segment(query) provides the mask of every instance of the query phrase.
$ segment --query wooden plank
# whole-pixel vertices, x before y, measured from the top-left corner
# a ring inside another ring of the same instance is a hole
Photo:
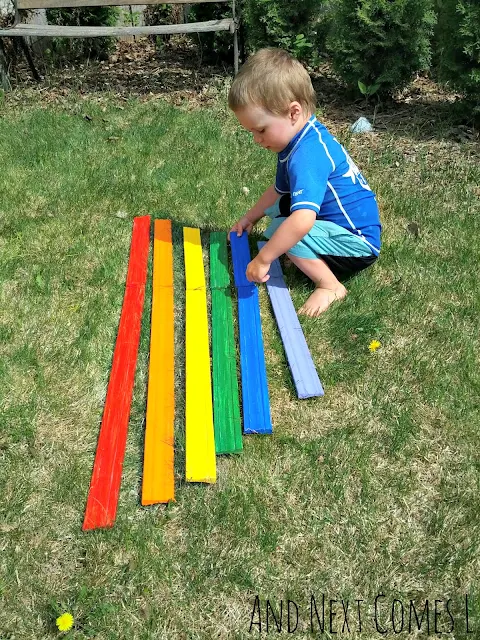
[[[310,353],[288,289],[284,280],[280,264],[278,259],[272,262],[269,272],[270,278],[266,283],[267,289],[285,350],[286,356],[297,392],[297,396],[301,399],[325,395]],[[259,250],[264,246],[266,242],[257,242]]]
[[[154,252],[150,351],[143,475],[142,494],[142,505],[148,505],[159,503],[165,503],[174,499],[174,306],[172,238],[171,220],[154,220]]]
[[[250,259],[250,252],[248,242],[248,236],[245,232],[239,237],[235,237],[232,242],[232,233],[230,233],[230,240],[234,277],[234,282],[236,287],[251,287],[255,285],[246,279],[246,268]]]
[[[114,0],[114,3],[107,0],[18,0],[18,9],[51,9],[63,7],[104,7],[125,5],[148,4],[202,4],[205,2],[219,2],[224,3],[232,1],[230,0],[175,0],[175,2],[159,2],[159,0],[135,0],[131,2],[128,0]]]
[[[184,249],[185,271],[186,290],[199,290],[206,291],[206,285],[203,262],[203,256],[201,243],[200,230],[196,228],[183,227],[184,239]]]
[[[185,439],[186,459],[186,480],[190,482],[205,482],[212,483],[216,481],[216,467],[210,368],[209,343],[206,292],[200,230],[192,228],[184,228],[184,248],[186,287],[186,435]]]
[[[203,22],[173,25],[168,25],[133,27],[123,26],[114,27],[98,26],[99,27],[44,25],[35,25],[19,23],[15,28],[0,30],[0,36],[18,36],[25,37],[34,36],[57,37],[91,37],[141,35],[154,34],[158,35],[188,33],[226,31],[233,31],[234,23],[232,19],[223,19]]]
[[[113,526],[116,514],[126,442],[141,325],[147,270],[150,234],[150,216],[134,218],[130,253],[125,292],[105,404],[82,530]]]
[[[227,237],[225,232],[212,232],[210,236],[210,274],[212,333],[212,351],[214,422],[216,454],[239,453],[243,448],[239,402],[239,394],[236,364],[236,353],[233,322],[233,313],[228,266]]]
[[[181,4],[214,3],[223,3],[230,2],[230,0],[175,0],[175,2],[159,2],[159,0],[135,0],[132,2],[128,0],[115,0],[111,1],[107,0],[18,0],[18,10],[31,9],[73,7],[102,6],[141,5],[170,4]]]
[[[222,289],[230,287],[230,278],[228,266],[227,236],[225,232],[212,232],[210,235],[210,289]]]
[[[244,434],[251,434],[255,433],[268,434],[272,432],[270,409],[261,324],[258,293],[257,287],[246,279],[245,274],[246,268],[250,260],[250,253],[247,232],[238,237],[233,231],[230,235],[230,241],[234,270],[234,277],[237,288],[240,351]]]

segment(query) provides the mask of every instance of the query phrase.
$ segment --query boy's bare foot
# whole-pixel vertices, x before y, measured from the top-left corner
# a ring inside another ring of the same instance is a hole
[[[298,310],[298,314],[301,314],[312,317],[317,317],[327,309],[335,300],[339,300],[343,298],[347,295],[347,289],[341,284],[334,289],[330,289],[317,287],[302,307]]]

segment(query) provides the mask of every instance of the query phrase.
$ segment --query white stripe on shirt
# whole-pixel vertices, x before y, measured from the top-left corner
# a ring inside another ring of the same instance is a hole
[[[309,205],[314,207],[320,211],[320,206],[317,204],[313,202],[305,201],[301,201],[303,202],[296,202],[291,205],[290,209],[292,212],[293,207],[295,207],[301,205]]]
[[[316,130],[319,138],[320,143],[323,145],[326,154],[330,160],[332,165],[332,171],[335,171],[336,167],[334,161],[329,152],[326,144],[323,140],[320,132],[317,128]]]

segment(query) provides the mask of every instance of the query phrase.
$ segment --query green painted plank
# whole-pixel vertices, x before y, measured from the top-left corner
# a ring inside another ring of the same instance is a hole
[[[224,232],[211,232],[210,237],[210,277],[211,297],[213,382],[214,421],[216,453],[239,453],[243,448],[240,414],[233,318],[233,309],[228,268],[227,238]]]
[[[230,277],[228,267],[227,234],[224,232],[212,232],[210,235],[210,285],[211,289],[226,288],[230,288]]]

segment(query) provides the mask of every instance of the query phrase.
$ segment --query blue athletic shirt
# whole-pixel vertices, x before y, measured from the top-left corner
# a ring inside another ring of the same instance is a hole
[[[381,226],[376,198],[366,180],[345,149],[331,133],[313,115],[302,129],[278,155],[275,189],[279,194],[291,193],[291,212],[300,209],[309,209],[315,211],[318,219],[330,221],[350,231],[365,241],[375,255],[379,255]]]

